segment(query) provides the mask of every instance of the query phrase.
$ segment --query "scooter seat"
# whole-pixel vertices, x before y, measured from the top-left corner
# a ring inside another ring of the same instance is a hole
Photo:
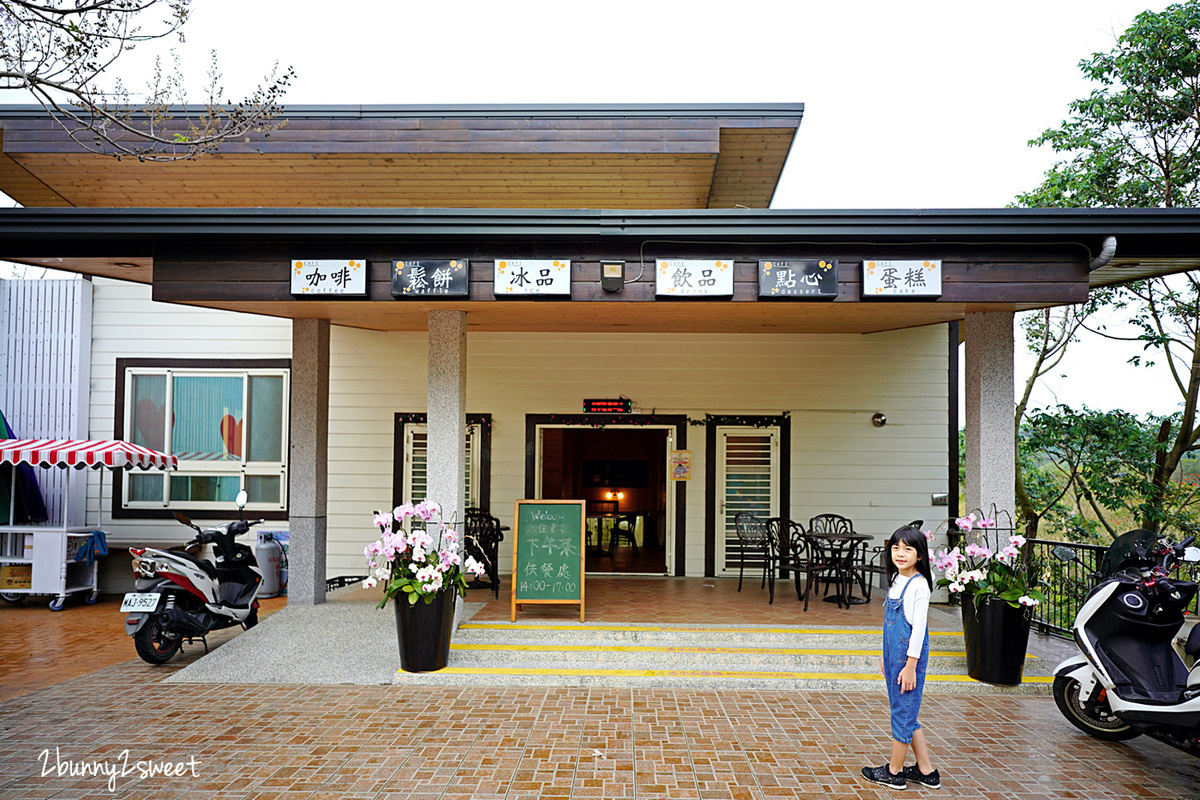
[[[216,570],[212,563],[206,560],[194,557],[182,550],[171,550],[172,555],[178,557],[191,563],[203,571],[210,579],[217,580],[217,575]]]

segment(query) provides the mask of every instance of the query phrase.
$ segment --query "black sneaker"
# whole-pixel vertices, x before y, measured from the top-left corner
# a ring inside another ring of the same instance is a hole
[[[934,769],[931,773],[927,774],[922,773],[917,765],[913,765],[904,767],[903,772],[903,777],[907,780],[922,785],[929,788],[937,789],[941,788],[940,776],[938,770]]]
[[[870,781],[898,790],[905,790],[907,786],[905,775],[906,770],[902,769],[901,773],[897,774],[890,771],[887,764],[877,767],[865,767],[861,770],[863,777]]]

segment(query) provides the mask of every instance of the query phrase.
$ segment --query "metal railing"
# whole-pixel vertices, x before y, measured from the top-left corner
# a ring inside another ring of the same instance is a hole
[[[1108,546],[1030,539],[1028,543],[1028,564],[1032,574],[1038,577],[1039,585],[1048,600],[1035,608],[1033,624],[1038,632],[1072,638],[1072,624],[1087,595],[1098,582],[1093,577]],[[1180,579],[1196,581],[1200,576],[1200,565],[1179,563],[1173,574]],[[1065,562],[1055,558],[1051,551],[1055,547],[1064,547],[1075,551],[1076,559]],[[1196,598],[1187,611],[1197,615],[1200,598]]]

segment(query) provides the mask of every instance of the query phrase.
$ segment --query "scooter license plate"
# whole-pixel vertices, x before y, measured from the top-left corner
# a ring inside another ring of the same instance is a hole
[[[157,607],[160,595],[157,593],[126,593],[119,611],[123,613],[128,612],[153,612]]]

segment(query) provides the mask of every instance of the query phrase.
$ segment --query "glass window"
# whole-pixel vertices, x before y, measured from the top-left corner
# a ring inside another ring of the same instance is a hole
[[[179,469],[168,474],[132,472],[126,476],[122,501],[125,508],[228,509],[242,488],[249,494],[249,510],[285,510],[287,480],[285,439],[287,430],[288,374],[287,369],[173,369],[166,367],[130,367],[126,369],[126,437],[138,444],[178,456]]]

